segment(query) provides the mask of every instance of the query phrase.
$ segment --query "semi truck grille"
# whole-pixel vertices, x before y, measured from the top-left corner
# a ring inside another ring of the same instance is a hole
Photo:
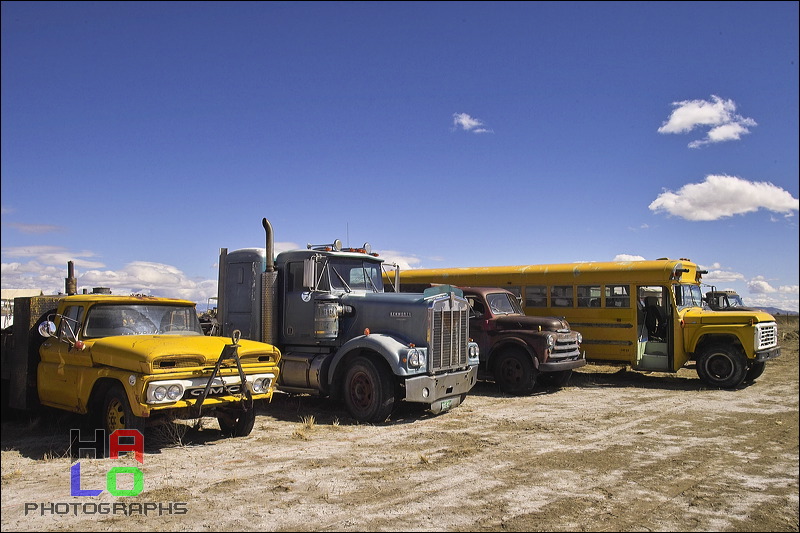
[[[777,325],[774,321],[769,323],[756,324],[756,333],[755,338],[756,350],[761,350],[777,346],[778,341],[777,332]]]
[[[468,305],[465,299],[452,296],[441,298],[432,301],[430,312],[430,324],[431,330],[429,338],[431,339],[429,349],[430,358],[429,371],[433,373],[466,366],[468,362]]]

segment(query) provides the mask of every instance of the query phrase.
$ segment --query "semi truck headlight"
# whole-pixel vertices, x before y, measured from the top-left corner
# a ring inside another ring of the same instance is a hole
[[[409,367],[418,368],[425,365],[425,359],[424,355],[418,348],[413,348],[408,351],[407,356],[407,363]]]
[[[479,348],[477,344],[475,343],[471,343],[470,342],[468,351],[469,357],[469,358],[474,359],[479,357]]]

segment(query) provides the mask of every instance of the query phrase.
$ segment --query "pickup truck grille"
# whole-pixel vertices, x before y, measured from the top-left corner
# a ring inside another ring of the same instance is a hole
[[[556,343],[549,357],[549,361],[560,360],[564,360],[577,359],[581,357],[580,346],[577,341],[577,336],[575,333],[567,334],[559,333],[556,337]]]
[[[453,296],[432,300],[429,312],[430,318],[429,373],[437,373],[441,371],[464,367],[468,364],[468,305],[465,299]]]

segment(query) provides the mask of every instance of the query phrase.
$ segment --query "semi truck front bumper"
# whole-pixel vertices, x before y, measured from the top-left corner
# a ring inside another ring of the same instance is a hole
[[[431,410],[436,413],[454,407],[460,403],[460,396],[468,392],[477,383],[477,365],[466,370],[433,376],[426,375],[408,378],[405,383],[406,389],[405,401],[411,402],[431,404]],[[447,400],[454,400],[448,404]]]

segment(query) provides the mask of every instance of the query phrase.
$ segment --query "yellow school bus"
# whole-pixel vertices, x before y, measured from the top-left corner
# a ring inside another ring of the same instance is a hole
[[[583,346],[589,361],[628,364],[635,370],[673,372],[694,362],[699,377],[712,387],[733,388],[756,379],[762,374],[767,360],[779,356],[777,324],[773,316],[759,310],[713,311],[705,304],[701,289],[702,270],[690,260],[661,258],[656,260],[433,269],[410,269],[399,273],[399,281],[406,291],[413,286],[418,290],[436,283],[464,286],[501,287],[515,293],[520,299],[527,315],[562,316],[583,336]],[[393,282],[394,272],[386,275]]]

